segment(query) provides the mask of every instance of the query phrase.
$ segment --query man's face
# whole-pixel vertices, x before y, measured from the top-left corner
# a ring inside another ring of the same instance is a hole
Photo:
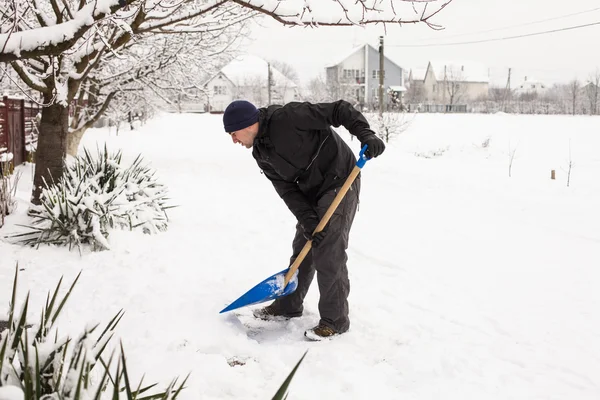
[[[240,144],[245,147],[249,149],[253,147],[253,142],[258,132],[258,123],[254,124],[241,130],[229,133],[232,139],[234,144]]]

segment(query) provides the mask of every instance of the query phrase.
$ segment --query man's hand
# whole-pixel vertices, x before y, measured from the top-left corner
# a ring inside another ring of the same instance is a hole
[[[314,231],[320,222],[316,216],[308,218],[305,222],[300,222],[303,230],[303,235],[306,240],[312,240],[312,247],[318,247],[319,245],[326,235],[326,229],[321,230],[323,231],[318,232],[312,236]]]
[[[378,137],[374,134],[367,136],[367,139],[362,142],[362,146],[366,145],[368,146],[365,155],[369,158],[373,158],[377,157],[383,153],[385,149],[385,145],[383,141]]]

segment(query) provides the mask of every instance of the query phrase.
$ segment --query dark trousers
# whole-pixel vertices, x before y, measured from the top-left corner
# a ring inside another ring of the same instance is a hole
[[[331,218],[326,228],[327,234],[317,248],[312,248],[303,261],[298,270],[298,287],[296,291],[285,297],[276,300],[273,305],[286,313],[290,313],[303,311],[303,301],[308,291],[316,271],[320,297],[319,303],[320,323],[330,327],[340,333],[347,331],[350,325],[349,316],[349,308],[347,299],[350,291],[350,284],[348,276],[346,251],[348,247],[350,231],[358,205],[360,190],[360,176],[354,182]],[[292,246],[293,254],[290,261],[290,266],[294,261],[306,243],[301,226],[298,223]],[[338,188],[325,193],[319,200],[316,209],[318,214],[321,219],[337,194]]]

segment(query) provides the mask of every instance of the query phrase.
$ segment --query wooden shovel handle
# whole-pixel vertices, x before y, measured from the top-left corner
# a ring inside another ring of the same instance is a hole
[[[313,235],[318,232],[322,231],[327,224],[341,202],[354,181],[360,172],[362,168],[355,166],[329,207],[313,233]],[[284,290],[287,285],[298,268],[312,247],[312,240],[309,240],[305,245],[285,276],[284,284],[281,290]]]

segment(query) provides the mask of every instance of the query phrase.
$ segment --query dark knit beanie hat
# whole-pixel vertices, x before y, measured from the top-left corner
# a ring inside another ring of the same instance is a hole
[[[255,106],[249,102],[244,100],[235,100],[226,109],[223,116],[224,130],[229,133],[244,129],[252,125],[258,121],[258,116],[259,112]]]

